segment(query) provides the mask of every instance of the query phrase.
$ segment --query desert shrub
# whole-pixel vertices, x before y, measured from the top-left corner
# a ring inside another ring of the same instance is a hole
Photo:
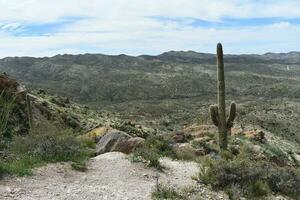
[[[76,161],[78,162],[73,162],[71,165],[73,169],[79,171],[83,172],[87,171],[87,166],[85,161]]]
[[[204,141],[199,141],[195,140],[191,142],[193,143],[191,143],[193,147],[198,148],[202,148],[207,152],[219,153],[219,146],[217,144],[209,143],[208,141],[212,140],[210,138],[206,138],[208,139]]]
[[[29,154],[23,154],[16,157],[15,157],[12,159],[6,160],[2,160],[0,164],[0,169],[1,167],[4,171],[3,175],[4,174],[14,174],[18,176],[20,176],[31,175],[32,173],[31,169],[34,167],[40,166],[43,164],[44,164],[42,160],[37,157],[34,156]]]
[[[152,149],[148,149],[144,147],[140,147],[142,148],[138,148],[134,153],[132,157],[132,161],[135,162],[142,162],[146,163],[149,167],[161,168],[160,162],[159,161],[160,157],[161,157],[157,151]]]
[[[3,175],[7,173],[7,171],[0,163],[0,180],[3,176]],[[1,160],[0,160],[1,163],[3,161]]]
[[[169,137],[168,136],[160,135],[152,135],[148,137],[147,137],[142,147],[136,149],[134,153],[133,152],[132,160],[135,161],[141,161],[147,163],[148,166],[152,167],[161,168],[160,164],[159,163],[159,159],[164,156],[167,156],[174,157],[175,155],[171,146],[171,141]]]
[[[179,152],[177,149],[176,153],[176,157],[173,157],[179,160],[192,161],[198,162],[200,159],[201,158],[197,155],[196,154],[194,150],[189,148],[184,148],[186,149],[181,149]]]
[[[289,159],[287,154],[285,153],[279,148],[273,145],[268,144],[264,144],[265,151],[267,155],[268,155],[270,159],[272,159],[278,163],[285,164]],[[273,159],[275,158],[276,160]]]
[[[159,184],[156,189],[151,195],[152,199],[182,199],[182,196],[178,193],[174,187],[167,186],[165,185]]]
[[[254,197],[258,197],[267,196],[269,193],[270,195],[270,190],[269,186],[265,181],[259,180],[257,181],[255,181],[250,184],[248,189],[250,194]]]
[[[267,178],[268,184],[271,190],[277,193],[280,193],[291,197],[298,198],[299,200],[300,194],[300,186],[299,188],[300,182],[300,172],[299,168],[285,167],[270,167],[272,168],[268,169],[268,173]]]
[[[244,148],[239,155],[230,159],[220,158],[216,159],[208,158],[204,161],[201,168],[200,179],[206,184],[210,184],[214,189],[226,191],[232,199],[237,199],[238,195],[255,198],[259,197],[266,196],[271,192],[280,193],[292,197],[300,196],[300,190],[298,186],[300,185],[300,170],[298,169],[286,166],[282,167],[278,166],[271,162],[262,160],[258,161],[253,158],[249,148]]]
[[[173,156],[174,154],[171,144],[172,143],[170,137],[167,135],[152,135],[147,138],[146,139],[144,145],[146,147],[149,149],[153,149],[157,150],[158,153],[162,156]]]
[[[10,93],[3,90],[0,94],[0,140],[2,136],[3,137],[11,137],[11,134],[9,130],[8,131],[8,126],[9,118],[13,109],[15,105],[15,97]]]
[[[23,152],[27,152],[34,156],[38,157],[45,161],[53,162],[74,160],[80,158],[82,155],[82,148],[78,140],[74,136],[70,130],[65,130],[52,133],[46,133],[38,134],[32,133],[29,135],[24,137],[20,136],[15,137],[12,144],[12,152],[17,155]]]
[[[50,124],[43,122],[34,131],[29,134],[25,136],[14,136],[12,142],[8,145],[10,156],[4,160],[0,161],[0,168],[3,168],[7,173],[14,174],[21,176],[26,175],[30,175],[33,167],[39,166],[49,162],[71,161],[75,162],[72,168],[80,170],[84,168],[84,162],[91,156],[93,152],[89,150],[88,146],[91,146],[91,143],[86,141],[82,141],[78,138],[74,136],[73,132],[69,130],[60,129],[55,127]]]

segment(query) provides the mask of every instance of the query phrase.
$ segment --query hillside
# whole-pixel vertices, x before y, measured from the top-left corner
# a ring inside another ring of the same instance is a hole
[[[300,165],[300,135],[299,68],[297,53],[254,55],[225,55],[227,91],[227,104],[232,100],[237,101],[237,110],[233,128],[225,121],[229,136],[227,149],[222,149],[217,127],[213,126],[207,108],[216,102],[216,70],[215,55],[194,52],[170,51],[157,56],[144,56],[133,57],[122,55],[116,56],[94,55],[65,55],[48,58],[5,58],[0,61],[2,70],[7,72],[0,76],[1,96],[1,125],[0,162],[0,194],[7,199],[26,199],[37,198],[54,199],[73,198],[78,199],[99,197],[121,199],[127,198],[152,199],[250,199],[264,197],[268,199],[299,199]],[[28,90],[13,77],[31,88]],[[28,176],[32,177],[16,178],[16,176]]]
[[[215,94],[215,56],[212,54],[206,54],[189,51],[187,52],[181,52],[170,51],[157,56],[141,56],[135,57],[123,55],[111,56],[96,54],[72,55],[60,55],[48,58],[33,58],[27,57],[5,58],[0,60],[0,70],[5,72],[22,81],[33,88],[43,88],[52,92],[68,96],[75,100],[85,103],[93,103],[105,101],[112,102],[125,102],[135,100],[144,100],[161,99],[182,98],[199,96],[204,97],[209,97]],[[300,71],[299,67],[300,61],[300,54],[295,52],[284,54],[244,55],[229,55],[225,56],[228,87],[228,91],[229,95],[264,97],[267,98],[286,97],[291,98],[299,98],[299,81]]]
[[[97,110],[115,112],[123,119],[142,122],[151,127],[169,131],[178,129],[182,126],[192,123],[210,123],[207,114],[207,107],[215,102],[216,96],[216,66],[215,55],[188,51],[171,51],[155,56],[140,55],[136,57],[124,55],[113,56],[98,54],[70,55],[59,55],[52,57],[37,58],[23,57],[8,57],[0,60],[0,71],[6,72],[32,89],[44,88],[47,93],[69,97],[71,100],[88,105]],[[300,94],[300,53],[296,52],[282,54],[269,53],[262,55],[225,55],[226,91],[229,100],[235,100],[243,112],[239,112],[239,115],[243,115],[241,119],[244,123],[249,122],[275,132],[288,139],[300,141],[299,131],[300,126],[297,122],[300,118],[299,104]]]

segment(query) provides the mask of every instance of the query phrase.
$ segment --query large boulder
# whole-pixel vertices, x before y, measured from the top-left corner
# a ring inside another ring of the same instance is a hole
[[[177,143],[172,146],[174,151],[178,157],[185,158],[195,158],[199,156],[203,156],[209,153],[207,152],[206,152],[204,148],[197,148],[193,147],[190,143]]]
[[[4,74],[0,74],[0,93],[2,93],[4,91],[14,95],[17,101],[18,102],[22,101],[25,99],[26,91],[27,93],[25,86],[20,84],[15,80],[11,78],[5,73]]]
[[[132,153],[132,151],[143,144],[144,140],[143,138],[137,137],[132,137],[126,133],[121,131],[115,130],[111,130],[104,135],[97,144],[96,147],[96,151],[97,155],[103,154],[103,153],[116,151],[118,152],[122,152],[127,154]]]
[[[9,90],[13,92],[17,92],[18,90],[19,85],[16,81],[16,80],[9,78],[10,77],[6,74],[0,74],[0,88],[1,92],[3,90]]]
[[[84,136],[92,139],[97,143],[98,143],[103,136],[108,132],[114,130],[114,129],[108,126],[102,126],[104,127],[99,127],[94,129],[87,132]]]

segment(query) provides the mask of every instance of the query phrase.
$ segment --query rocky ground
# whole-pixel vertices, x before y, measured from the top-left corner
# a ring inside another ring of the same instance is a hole
[[[166,168],[163,173],[152,168],[148,168],[140,163],[132,163],[125,154],[114,152],[103,154],[91,159],[88,165],[88,171],[84,172],[73,171],[68,163],[56,164],[52,164],[39,168],[35,171],[33,176],[28,177],[16,178],[8,177],[0,182],[0,193],[1,199],[6,200],[18,199],[27,200],[48,200],[52,199],[63,200],[79,200],[83,199],[90,200],[98,199],[133,200],[151,199],[151,192],[155,190],[157,183],[170,185],[179,188],[187,188],[196,187],[197,183],[191,178],[198,173],[198,167],[196,163],[190,162],[173,161],[168,158],[161,159],[161,162]],[[204,199],[229,199],[222,193],[217,193],[202,185],[199,191],[201,195]]]

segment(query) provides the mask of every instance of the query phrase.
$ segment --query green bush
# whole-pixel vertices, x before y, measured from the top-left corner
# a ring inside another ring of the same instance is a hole
[[[138,149],[134,152],[132,159],[132,161],[137,162],[142,162],[146,163],[149,167],[161,168],[161,166],[159,160],[161,156],[160,155],[156,150],[152,149],[148,149],[144,147],[142,147]]]
[[[0,180],[2,178],[4,174],[9,173],[7,171],[3,166],[3,164],[0,164]],[[1,160],[0,160],[1,163],[3,161]]]
[[[273,160],[273,162],[277,162],[277,164],[281,164],[282,165],[286,164],[289,159],[287,154],[285,153],[279,148],[273,145],[268,144],[264,144],[265,151],[269,157],[269,158]]]
[[[39,158],[32,155],[27,154],[23,154],[19,156],[9,160],[4,160],[0,161],[0,168],[4,169],[3,170],[3,174],[14,174],[18,176],[22,176],[31,175],[32,173],[31,169],[34,167],[40,166],[44,164],[44,162],[40,159]]]
[[[261,180],[257,180],[259,181],[255,181],[250,184],[248,190],[250,194],[254,197],[258,197],[267,196],[269,193],[270,195],[270,190],[269,185],[265,182]]]
[[[26,175],[30,175],[33,167],[39,166],[49,162],[72,161],[76,163],[72,165],[74,169],[83,170],[85,167],[84,163],[93,153],[89,147],[92,146],[90,141],[82,141],[78,138],[74,136],[73,132],[70,130],[59,129],[51,125],[46,123],[41,123],[35,130],[35,131],[25,136],[15,136],[12,141],[9,145],[9,157],[4,160],[2,159],[0,162],[0,169],[2,168],[6,173],[15,174],[21,176]]]
[[[152,199],[182,199],[182,197],[175,189],[175,188],[160,184],[159,184],[156,189],[151,195]]]
[[[87,171],[87,167],[86,162],[82,161],[78,161],[80,162],[73,162],[71,165],[73,169],[79,171],[83,172]]]
[[[152,135],[148,137],[147,137],[142,147],[138,148],[133,154],[132,160],[135,161],[140,161],[145,162],[151,167],[161,168],[161,165],[159,164],[159,160],[161,157],[168,156],[172,157],[176,156],[172,149],[171,145],[171,141],[169,137],[168,136],[160,135]]]
[[[299,188],[300,182],[300,172],[299,168],[285,167],[273,167],[268,169],[268,175],[267,180],[270,187],[272,191],[283,194],[288,196],[298,198],[299,200],[300,194],[300,186]]]
[[[60,131],[56,133],[39,134],[35,134],[31,133],[30,135],[24,137],[20,136],[15,137],[12,144],[12,151],[15,155],[19,155],[23,152],[27,152],[34,156],[41,158],[41,160],[49,162],[67,161],[79,159],[82,156],[83,152],[79,142],[75,136],[68,130],[63,130],[65,131]]]
[[[9,130],[8,129],[8,124],[11,113],[13,110],[15,106],[15,97],[9,92],[7,92],[3,90],[0,94],[0,139],[3,137],[11,137],[11,134]]]
[[[218,159],[207,158],[203,164],[200,175],[200,179],[206,184],[210,184],[214,189],[226,191],[232,199],[237,199],[235,194],[239,193],[240,195],[248,197],[256,197],[267,196],[271,192],[280,193],[292,197],[300,197],[300,170],[298,169],[287,166],[284,167],[278,166],[271,162],[262,160],[258,161],[254,159],[249,149],[245,148],[239,155],[231,159],[218,158]]]

